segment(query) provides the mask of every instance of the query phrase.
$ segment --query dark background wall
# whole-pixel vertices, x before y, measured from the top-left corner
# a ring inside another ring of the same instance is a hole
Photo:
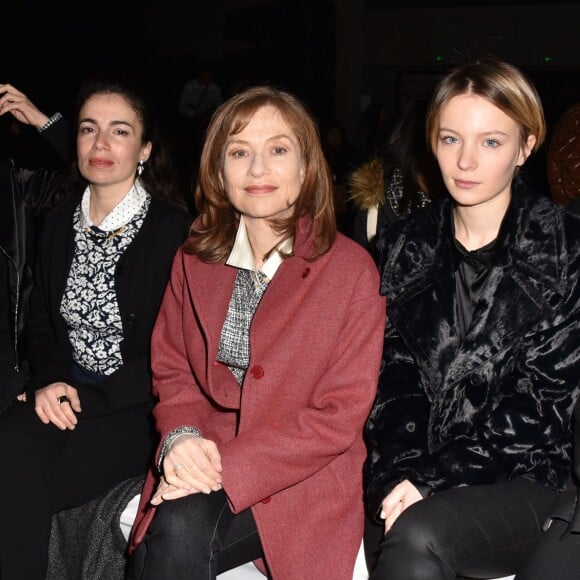
[[[58,108],[66,110],[81,79],[94,70],[115,68],[142,71],[158,96],[159,104],[168,118],[175,114],[178,96],[184,82],[193,76],[199,61],[210,61],[226,97],[245,84],[268,81],[298,93],[321,119],[338,118],[350,134],[355,131],[362,109],[373,100],[383,103],[395,116],[405,100],[429,87],[461,54],[491,52],[524,68],[538,84],[550,121],[557,116],[568,102],[577,98],[580,79],[580,2],[550,1],[477,1],[441,0],[437,3],[420,0],[212,0],[207,2],[167,0],[104,0],[78,3],[71,8],[59,0],[53,2],[22,0],[3,6],[0,60],[0,80],[16,85],[48,112]]]

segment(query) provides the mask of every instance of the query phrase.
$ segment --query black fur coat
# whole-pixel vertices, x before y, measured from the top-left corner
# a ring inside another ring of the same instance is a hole
[[[381,256],[381,293],[386,295],[388,319],[377,398],[365,429],[369,452],[365,473],[365,489],[369,508],[374,514],[386,494],[399,482],[408,478],[424,495],[457,486],[502,482],[520,475],[556,490],[562,490],[570,470],[571,438],[571,414],[580,389],[580,219],[544,197],[535,196],[518,183],[505,226],[507,230],[463,341],[459,333],[451,242],[452,200],[437,201],[384,231],[377,242]]]

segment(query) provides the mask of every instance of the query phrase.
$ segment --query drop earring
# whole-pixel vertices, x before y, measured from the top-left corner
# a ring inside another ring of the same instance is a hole
[[[137,171],[138,176],[141,176],[144,170],[144,162],[143,160],[139,160]]]

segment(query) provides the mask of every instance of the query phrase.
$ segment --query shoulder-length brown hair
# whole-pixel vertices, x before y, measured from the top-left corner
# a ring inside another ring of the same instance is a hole
[[[226,144],[229,137],[242,131],[260,108],[270,105],[278,110],[297,138],[305,170],[304,180],[291,217],[272,220],[272,227],[285,239],[295,236],[297,220],[304,216],[309,217],[314,239],[314,252],[309,258],[313,260],[328,252],[336,237],[336,224],[333,200],[332,176],[322,151],[318,127],[312,115],[300,100],[287,92],[267,86],[256,86],[236,94],[220,106],[214,114],[208,127],[200,160],[200,166],[195,193],[195,203],[199,216],[190,229],[190,235],[184,247],[186,253],[196,255],[205,262],[216,263],[226,260],[234,244],[239,218],[238,213],[228,199],[223,184],[222,176]]]

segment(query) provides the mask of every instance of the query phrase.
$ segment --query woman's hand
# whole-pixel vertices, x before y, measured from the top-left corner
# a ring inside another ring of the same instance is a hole
[[[382,503],[380,516],[385,522],[385,533],[387,533],[403,511],[410,506],[423,498],[415,486],[408,480],[404,480],[396,486],[393,489],[385,498]]]
[[[77,390],[73,387],[63,382],[57,382],[49,385],[36,391],[35,396],[35,410],[41,421],[45,424],[53,423],[57,427],[62,430],[73,430],[78,422],[75,412],[77,413],[81,412],[81,406]]]
[[[9,112],[21,123],[34,126],[38,129],[42,127],[50,118],[37,108],[25,95],[10,84],[0,84],[0,116]]]
[[[163,461],[163,467],[164,475],[151,501],[152,505],[157,505],[166,500],[176,499],[194,493],[210,493],[221,489],[221,458],[216,444],[210,440],[190,435],[182,435],[173,445]]]

